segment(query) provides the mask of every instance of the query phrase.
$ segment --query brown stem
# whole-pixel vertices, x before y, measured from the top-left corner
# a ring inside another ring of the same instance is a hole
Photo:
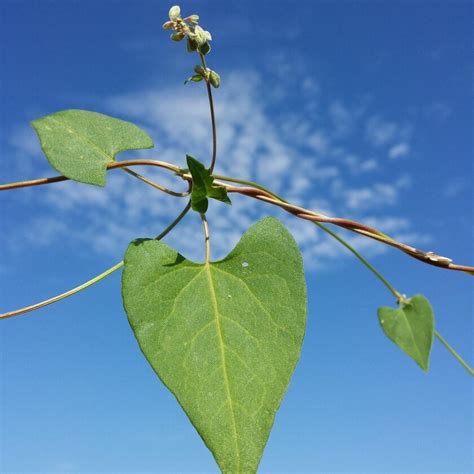
[[[451,259],[436,254],[432,252],[426,252],[398,241],[376,229],[353,220],[328,216],[288,203],[277,198],[270,192],[250,186],[234,186],[215,179],[214,184],[226,187],[227,191],[242,194],[278,206],[299,218],[314,222],[334,224],[394,247],[414,258],[431,265],[446,269],[465,272],[474,276],[474,266],[454,264]],[[192,180],[190,175],[185,173],[177,166],[162,161],[141,159],[139,160],[129,160],[111,163],[107,169],[112,169],[138,165],[158,166],[172,171],[190,184]],[[59,176],[55,177],[0,185],[0,191],[28,186],[32,186],[67,180],[68,178]]]
[[[450,258],[437,255],[432,252],[426,252],[398,241],[371,227],[353,220],[326,216],[280,200],[276,199],[272,194],[253,187],[234,186],[215,180],[214,184],[226,187],[228,192],[233,192],[245,195],[278,206],[299,218],[315,222],[320,222],[334,224],[354,232],[368,237],[394,247],[402,251],[412,257],[431,265],[451,270],[460,271],[474,275],[474,267],[472,266],[454,264]]]
[[[126,160],[109,163],[107,166],[108,170],[119,168],[126,168],[130,166],[157,166],[172,171],[177,174],[180,174],[180,167],[168,163],[157,160],[145,159],[137,159],[133,160]],[[0,185],[0,191],[4,191],[14,189],[54,183],[69,180],[69,178],[62,176],[54,176],[56,177],[43,178]]]

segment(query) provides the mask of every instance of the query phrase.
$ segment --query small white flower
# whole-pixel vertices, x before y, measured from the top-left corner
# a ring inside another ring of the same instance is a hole
[[[175,21],[180,17],[180,12],[181,14],[180,7],[178,6],[172,6],[169,11],[169,16],[170,20],[174,22]]]
[[[211,34],[198,25],[196,25],[194,29],[194,38],[198,45],[202,45],[206,43],[207,41],[211,41],[212,39]]]

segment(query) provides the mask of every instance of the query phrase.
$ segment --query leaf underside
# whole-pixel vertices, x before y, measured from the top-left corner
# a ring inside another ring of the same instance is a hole
[[[51,114],[36,120],[31,123],[39,138],[42,149],[51,165],[61,174],[71,179],[79,182],[101,186],[105,186],[107,165],[115,160],[116,154],[122,151],[137,149],[146,149],[154,146],[152,141],[148,134],[132,123],[94,112],[72,109]]]
[[[432,308],[428,300],[422,295],[416,295],[404,303],[397,309],[386,307],[379,308],[378,313],[379,321],[384,332],[393,342],[416,362],[424,371],[428,371],[429,367],[429,360],[432,344],[434,332],[434,317]]]
[[[295,241],[283,225],[275,218],[265,218],[250,228],[230,254],[223,260],[207,264],[197,264],[187,260],[164,243],[154,240],[138,240],[131,243],[126,253],[122,284],[123,303],[130,323],[143,353],[159,377],[175,396],[215,458],[223,473],[251,473],[256,471],[278,409],[300,355],[306,320],[306,289],[301,255]]]

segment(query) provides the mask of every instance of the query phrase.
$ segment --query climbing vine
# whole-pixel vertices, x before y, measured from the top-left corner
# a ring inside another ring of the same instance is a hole
[[[432,306],[426,297],[420,294],[408,297],[396,288],[353,247],[333,230],[337,226],[390,246],[421,262],[447,270],[474,275],[474,267],[455,263],[450,258],[421,250],[396,240],[382,231],[354,220],[328,215],[293,204],[261,185],[241,178],[218,175],[214,171],[217,158],[217,125],[212,91],[222,86],[219,74],[207,65],[213,36],[200,26],[198,14],[182,18],[179,6],[173,6],[163,28],[170,31],[172,40],[183,44],[198,61],[185,84],[202,83],[208,98],[212,136],[212,153],[208,165],[188,154],[180,166],[153,159],[117,160],[117,154],[127,150],[151,149],[154,145],[148,134],[134,124],[99,113],[85,110],[64,110],[32,121],[48,163],[58,172],[58,176],[0,185],[0,191],[47,185],[69,180],[95,186],[106,186],[108,171],[124,172],[161,192],[185,201],[183,208],[170,225],[153,238],[133,240],[129,245],[123,260],[78,287],[40,302],[1,314],[0,319],[15,317],[57,302],[83,290],[121,269],[123,304],[132,330],[145,357],[160,379],[175,396],[213,455],[223,473],[256,472],[278,409],[300,356],[306,325],[306,286],[301,253],[289,230],[275,218],[264,218],[249,228],[232,251],[221,261],[212,261],[212,239],[206,214],[211,200],[231,206],[231,195],[238,194],[266,203],[318,227],[351,252],[387,289],[395,299],[397,306],[378,308],[378,317],[382,332],[424,371],[429,371],[430,355],[434,339],[442,343],[471,376],[474,372],[437,330]],[[192,262],[160,240],[176,227],[188,212],[197,212],[202,223],[205,258],[203,263]],[[175,176],[185,187],[169,189],[132,170],[138,165],[162,168]]]

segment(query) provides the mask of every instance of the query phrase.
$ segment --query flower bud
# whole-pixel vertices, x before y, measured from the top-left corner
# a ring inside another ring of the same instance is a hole
[[[219,74],[214,71],[211,70],[209,76],[209,81],[211,85],[215,88],[218,88],[220,84],[220,78]]]
[[[194,67],[194,71],[198,74],[204,75],[206,72],[205,68],[201,65],[197,65]]]
[[[171,39],[174,41],[181,41],[185,36],[185,34],[181,32],[176,31],[171,35]]]
[[[169,16],[170,20],[174,22],[175,21],[180,17],[180,7],[178,6],[172,6],[169,11]]]

